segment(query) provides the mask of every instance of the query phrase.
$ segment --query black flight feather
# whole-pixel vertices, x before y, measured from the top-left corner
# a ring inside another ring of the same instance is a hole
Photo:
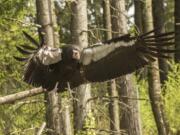
[[[154,38],[152,39],[157,38],[155,39],[160,38],[166,36],[170,36],[176,34],[173,32],[168,32],[166,33],[165,33],[154,35],[144,37],[144,39],[149,39]]]
[[[23,32],[23,33],[28,40],[32,43],[39,48],[40,46],[38,42],[27,33],[24,31]]]
[[[30,58],[25,58],[14,56],[12,57],[18,61],[23,62],[28,60]]]
[[[30,51],[34,51],[38,49],[39,48],[35,48],[31,46],[27,45],[21,45],[21,48],[22,46],[25,50],[26,49]]]
[[[32,52],[25,50],[18,46],[16,46],[16,49],[22,54],[28,55],[32,54]]]

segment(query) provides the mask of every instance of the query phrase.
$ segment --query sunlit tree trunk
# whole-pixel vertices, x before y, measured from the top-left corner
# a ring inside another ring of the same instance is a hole
[[[62,122],[63,126],[63,135],[73,135],[72,128],[71,117],[70,108],[72,104],[69,102],[68,103],[68,98],[71,98],[69,97],[65,98],[63,98],[62,101],[62,106],[63,108],[61,112],[63,123]]]
[[[57,27],[56,23],[55,14],[53,8],[53,0],[36,0],[37,14],[37,22],[42,26],[40,30],[40,32],[42,32],[44,33],[43,37],[44,41],[45,44],[49,46],[57,46],[59,45],[59,41],[57,32],[53,29]],[[45,100],[47,101],[46,106],[46,115],[47,129],[49,129],[47,133],[49,135],[58,135],[62,134],[61,119],[59,112],[60,108],[60,106],[58,94],[57,92],[53,90],[54,91],[48,92],[45,95]]]
[[[119,117],[120,119],[119,114],[119,105],[118,101],[119,102],[117,98],[111,98],[113,99],[109,101],[111,101],[109,105],[110,124],[110,127],[111,131],[115,131],[111,134],[116,135],[120,135],[120,128]],[[105,34],[106,36],[106,40],[108,40],[112,38],[112,34],[111,30],[112,32],[111,25],[111,18],[110,5],[110,1],[108,0],[104,0],[104,4],[103,2],[104,8],[104,15],[105,29],[107,30]],[[108,82],[108,93],[110,97],[118,97],[118,92],[116,88],[116,82],[114,79]]]
[[[72,20],[71,24],[72,39],[72,43],[78,45],[82,48],[87,47],[88,45],[88,37],[87,33],[88,27],[87,28],[88,23],[87,16],[87,1],[85,0],[75,0],[77,1],[73,1],[71,6],[72,8]],[[91,88],[90,84],[85,84],[87,85],[82,85],[75,89],[74,92],[74,99],[75,97],[74,104],[74,128],[75,134],[82,130],[85,118],[90,111],[91,110],[91,106],[89,102],[87,105],[87,101],[90,97],[91,99],[91,93],[90,88]]]
[[[128,75],[120,77],[118,80],[119,90],[119,95],[122,103],[120,107],[121,107],[121,113],[120,128],[121,130],[125,130],[128,135],[140,135],[140,130],[138,110],[138,103],[139,102],[130,100],[129,97],[133,97],[136,98],[137,96],[136,92],[138,91],[135,88],[135,84],[133,80],[133,76],[132,74],[128,74]],[[114,37],[122,34],[126,34],[127,32],[127,20],[126,15],[127,17],[127,12],[125,8],[125,0],[112,0],[112,30],[118,32],[119,32],[119,34],[115,34],[113,35]]]
[[[155,60],[157,61],[150,63],[151,68],[149,70],[148,82],[149,84],[149,93],[150,101],[152,109],[159,135],[167,135],[167,131],[166,124],[164,120],[164,116],[163,115],[164,113],[162,109],[163,104],[161,96],[161,92],[160,77],[159,72],[158,59]],[[144,5],[143,13],[144,27],[144,32],[147,32],[153,29],[153,25],[152,8],[152,0],[145,0]]]

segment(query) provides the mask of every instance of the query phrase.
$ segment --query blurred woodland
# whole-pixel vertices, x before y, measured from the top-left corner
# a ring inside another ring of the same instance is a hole
[[[120,35],[128,33],[135,35],[144,33],[153,29],[157,29],[155,34],[166,32],[175,31],[175,45],[169,48],[175,48],[180,50],[180,0],[0,0],[0,97],[0,135],[180,135],[180,63],[180,51],[175,54],[172,59],[166,60],[159,59],[133,74],[129,74],[108,82],[83,85],[72,90],[67,90],[62,93],[56,93],[56,91],[49,92],[45,92],[39,88],[34,88],[22,81],[24,65],[13,58],[13,56],[20,56],[16,49],[16,45],[23,45],[30,44],[23,35],[21,31],[25,31],[39,41],[38,29],[44,29],[50,35],[54,35],[54,46],[61,46],[71,44],[77,44],[83,47],[91,46],[101,41],[107,40]],[[19,95],[7,96],[20,92],[26,92]],[[9,103],[6,98],[10,99]]]

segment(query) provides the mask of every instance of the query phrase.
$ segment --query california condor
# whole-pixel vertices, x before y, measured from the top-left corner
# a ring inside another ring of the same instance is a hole
[[[66,89],[69,82],[71,88],[74,88],[82,84],[89,82],[101,82],[109,80],[135,71],[138,69],[143,67],[149,63],[155,61],[155,57],[162,58],[169,58],[168,53],[174,53],[174,50],[162,49],[163,46],[166,47],[174,45],[174,32],[165,33],[157,35],[153,35],[154,30],[149,32],[138,36],[132,36],[128,34],[100,43],[99,44],[82,49],[75,45],[68,45],[57,48],[50,47],[42,43],[40,44],[29,35],[25,31],[24,33],[25,37],[33,43],[34,47],[25,45],[21,46],[17,46],[17,50],[21,53],[27,57],[23,58],[19,57],[14,57],[19,61],[25,61],[26,63],[25,70],[23,78],[24,81],[34,86],[41,86],[48,90],[52,90],[57,85],[58,91],[62,91]],[[160,48],[156,46],[162,47]]]

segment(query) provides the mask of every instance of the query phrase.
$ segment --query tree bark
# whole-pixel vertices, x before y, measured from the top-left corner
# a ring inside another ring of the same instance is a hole
[[[52,27],[53,23],[51,14],[52,9],[51,11],[51,0],[36,0],[37,17],[37,23],[41,25],[40,31],[43,35],[43,37],[44,43],[48,45],[49,46],[54,46],[54,31]]]
[[[164,33],[165,31],[165,13],[164,0],[152,0],[153,13],[154,27],[156,29],[157,29],[155,33],[156,34]],[[168,68],[168,64],[166,59],[159,59],[159,63],[160,75],[160,79],[162,84],[164,84],[164,83],[167,79]]]
[[[165,32],[165,11],[164,0],[152,0],[153,16],[154,28],[158,30],[154,33],[156,34],[160,34]],[[160,75],[160,80],[161,84],[164,84],[167,79],[168,71],[168,61],[165,59],[158,59],[159,63]],[[166,129],[167,131],[165,132],[169,133],[170,129],[169,131],[169,124],[165,114],[164,115],[165,109],[164,111],[164,106],[162,103],[161,107],[162,115],[165,123]],[[159,47],[162,48],[164,47]]]
[[[165,135],[169,134],[167,132],[166,124],[164,120],[164,116],[163,115],[164,113],[162,109],[163,104],[161,96],[160,76],[159,73],[159,72],[158,59],[155,60],[157,61],[150,63],[151,69],[149,69],[148,84],[149,82],[149,95],[151,103],[151,106],[155,120],[159,135]],[[144,27],[144,32],[147,32],[153,29],[153,25],[152,8],[152,0],[146,0],[144,3],[143,15]]]
[[[179,0],[175,0],[175,48],[178,50],[180,50],[180,1]],[[180,51],[177,51],[175,54],[175,58],[176,62],[180,62]]]
[[[117,81],[120,89],[118,89],[119,91],[119,96],[121,100],[122,103],[121,108],[121,112],[120,129],[126,131],[128,135],[139,135],[141,134],[140,130],[138,110],[138,100],[137,102],[133,101],[128,98],[124,98],[127,97],[137,97],[137,94],[134,94],[138,91],[135,89],[135,85],[134,82],[132,78],[133,77],[132,74],[128,74],[128,75],[120,77]],[[127,20],[126,15],[127,17],[127,12],[125,8],[125,0],[112,0],[112,30],[120,33],[125,34],[127,33]],[[114,36],[117,36],[117,34],[114,34]]]
[[[120,135],[120,127],[119,118],[120,120],[119,115],[119,103],[118,99],[112,99],[110,103],[109,104],[109,108],[110,124],[110,130],[115,132],[111,133],[114,135]],[[105,29],[107,29],[107,32],[105,33],[106,37],[106,40],[108,40],[112,38],[112,34],[111,30],[112,32],[111,25],[111,18],[110,5],[110,1],[108,0],[104,0],[104,15]],[[110,97],[118,97],[118,92],[116,88],[116,82],[114,78],[113,80],[109,81],[108,84],[108,93]]]
[[[45,100],[47,101],[45,105],[46,105],[46,117],[47,127],[45,128],[50,129],[47,132],[48,135],[63,135],[62,128],[63,128],[62,125],[62,119],[60,113],[60,99],[58,97],[58,93],[54,91],[52,91],[45,94]]]
[[[64,125],[63,130],[64,134],[62,135],[72,135],[73,131],[72,133],[71,122],[71,117],[69,109],[71,107],[68,105],[66,105],[63,110],[62,112],[63,114],[63,123]]]
[[[0,97],[0,105],[5,104],[10,104],[16,102],[17,100],[21,100],[26,98],[29,97],[33,96],[46,92],[46,90],[45,90],[40,87],[38,88],[36,88],[29,90],[24,91],[9,95],[2,97]]]
[[[143,30],[143,25],[142,22],[143,24],[142,16],[143,18],[142,13],[142,9],[143,1],[139,0],[134,0],[135,11],[134,12],[134,18],[137,31],[138,29],[139,34],[142,34]],[[139,79],[143,79],[146,78],[147,74],[148,70],[147,72],[147,67],[144,67],[142,68],[137,71],[137,75],[139,75]]]
[[[56,22],[54,10],[54,4],[53,0],[36,0],[37,14],[37,22],[42,26],[40,30],[40,32],[44,34],[43,37],[44,42],[46,45],[54,47],[59,45],[59,40],[57,34],[58,33],[53,30],[57,27]],[[47,128],[51,130],[53,130],[46,133],[49,135],[59,135],[62,133],[61,120],[62,122],[59,111],[60,109],[60,102],[59,104],[60,98],[59,100],[58,93],[54,90],[51,91],[45,94],[45,99],[47,100],[46,107],[46,114]]]
[[[135,24],[139,32],[142,33],[143,29],[142,18],[142,1],[140,0],[134,0],[135,10],[134,14]]]
[[[88,22],[87,17],[87,1],[85,0],[75,0],[77,1],[73,1],[71,6],[72,8],[72,20],[71,24],[72,40],[73,44],[79,45],[82,49],[83,48],[88,46],[88,37],[87,32],[88,28],[87,26]],[[88,103],[87,105],[86,103],[89,98],[91,98],[91,93],[90,88],[91,88],[90,84],[86,84],[88,85],[82,85],[75,89],[74,98],[78,100],[74,100],[74,130],[75,134],[82,130],[84,121],[86,116],[91,109],[91,105]]]

